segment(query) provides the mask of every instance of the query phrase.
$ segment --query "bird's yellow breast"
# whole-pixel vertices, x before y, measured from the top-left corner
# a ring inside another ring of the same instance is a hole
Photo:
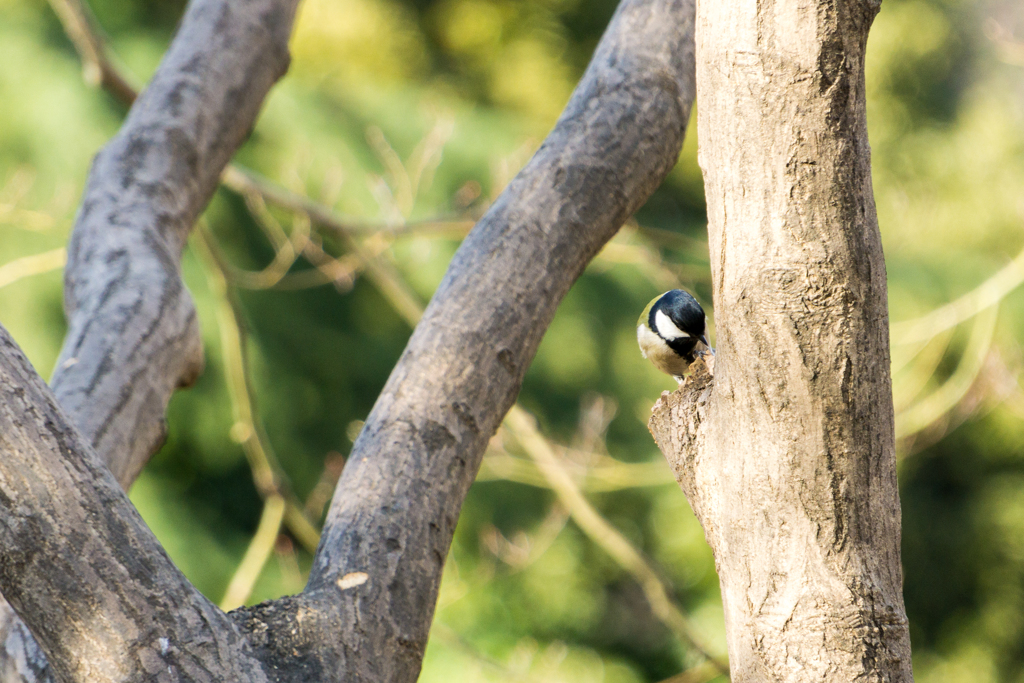
[[[637,337],[639,346],[644,357],[651,361],[654,366],[663,372],[679,377],[683,376],[689,368],[689,362],[677,354],[655,333],[644,323],[637,326]]]

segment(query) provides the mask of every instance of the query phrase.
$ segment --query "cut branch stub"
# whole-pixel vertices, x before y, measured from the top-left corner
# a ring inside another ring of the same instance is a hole
[[[902,597],[899,502],[896,484],[885,269],[872,193],[865,110],[864,57],[868,30],[879,4],[867,1],[777,0],[771,3],[699,3],[698,16],[699,157],[705,179],[718,346],[713,389],[697,398],[685,387],[656,410],[650,425],[705,528],[719,570],[733,681],[912,681],[909,635]]]
[[[349,681],[414,681],[418,675],[441,576],[462,501],[475,476],[488,441],[517,396],[522,378],[562,297],[600,248],[650,195],[677,161],[694,93],[693,0],[626,0],[619,8],[588,69],[552,133],[464,241],[354,445],[335,494],[307,590],[322,611],[331,613],[340,648],[329,668],[346,671]],[[366,573],[367,582],[344,590],[338,581],[354,572]]]
[[[653,408],[648,426],[660,450],[665,454],[678,482],[710,540],[714,515],[708,513],[704,506],[714,501],[705,499],[701,491],[713,487],[706,482],[697,480],[697,474],[706,472],[697,466],[698,459],[703,457],[708,404],[714,387],[714,380],[703,358],[691,365],[691,373],[674,393],[664,392]]]

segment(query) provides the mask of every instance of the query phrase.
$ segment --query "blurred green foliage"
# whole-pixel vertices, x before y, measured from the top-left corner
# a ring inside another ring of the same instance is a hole
[[[254,134],[237,156],[240,162],[355,219],[391,224],[407,219],[479,215],[535,149],[566,101],[615,7],[609,0],[304,0],[296,26],[291,73],[273,90]],[[886,0],[869,39],[868,88],[876,199],[886,248],[892,320],[910,319],[966,293],[1024,248],[1024,14],[1017,0]],[[662,467],[659,484],[589,492],[589,500],[632,542],[660,565],[681,604],[716,652],[724,652],[724,628],[713,561],[700,529],[646,430],[646,415],[661,390],[674,386],[639,357],[632,322],[649,298],[671,286],[685,286],[710,303],[702,185],[692,125],[679,164],[637,219],[660,232],[627,233],[604,252],[567,296],[528,374],[521,399],[554,441],[575,446],[565,456],[586,465],[588,457]],[[1024,679],[1024,401],[1019,384],[1024,295],[1015,290],[1003,300],[993,341],[978,348],[978,368],[950,405],[900,442],[906,594],[918,681],[1019,681]],[[446,571],[422,681],[660,681],[700,661],[651,614],[638,584],[573,524],[549,489],[511,481],[486,466],[466,501]],[[353,286],[238,291],[258,413],[299,497],[315,499],[326,490],[411,331],[371,282],[358,277]],[[111,97],[83,85],[81,67],[50,7],[41,0],[0,1],[0,265],[61,248],[67,238],[92,154],[116,131],[125,112]],[[178,565],[205,594],[219,601],[258,524],[262,505],[235,430],[216,315],[218,301],[192,248],[183,263],[203,324],[208,365],[197,386],[173,398],[168,443],[142,474],[131,497]],[[0,317],[44,376],[49,376],[64,332],[59,272],[50,267],[0,287]],[[142,82],[155,69],[185,5],[182,1],[98,0],[92,6],[121,63]],[[919,404],[958,372],[974,318],[924,349],[894,338],[894,385],[907,407]],[[275,253],[239,195],[219,191],[205,217],[227,258],[238,267],[259,271]],[[458,245],[457,238],[415,233],[380,247],[425,302]],[[300,590],[310,556],[283,537],[251,593],[253,602]],[[293,217],[274,209],[273,215],[290,231]],[[325,234],[325,249],[339,256],[337,241]]]

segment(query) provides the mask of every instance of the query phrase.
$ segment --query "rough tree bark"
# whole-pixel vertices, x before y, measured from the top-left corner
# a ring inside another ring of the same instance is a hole
[[[872,194],[865,113],[864,54],[868,30],[879,4],[870,0],[784,0],[732,3],[702,0],[697,10],[700,162],[705,174],[718,346],[713,380],[703,367],[677,392],[659,402],[649,425],[703,526],[715,554],[725,611],[733,681],[912,681],[910,647],[902,596],[899,499],[896,487],[885,268]]]
[[[55,398],[7,334],[0,327],[0,433],[4,457],[0,459],[0,504],[5,509],[0,521],[0,582],[5,598],[21,616],[45,652],[54,678],[63,681],[183,680],[198,681],[244,680],[267,681],[245,638],[229,617],[200,595],[170,561],[112,475],[91,450],[58,405]]]
[[[95,157],[71,239],[65,276],[65,305],[69,329],[51,384],[61,406],[87,441],[126,490],[164,439],[166,406],[174,389],[191,383],[202,369],[202,347],[192,299],[180,279],[180,257],[191,226],[216,189],[220,173],[250,131],[269,88],[286,72],[289,61],[287,45],[298,0],[258,0],[241,4],[226,0],[193,0],[166,55],[120,131]],[[25,628],[4,604],[0,609],[4,646],[0,653],[0,680],[49,681],[48,663]]]
[[[356,441],[336,491],[303,601],[292,605],[280,602],[248,611],[257,629],[269,622],[285,633],[310,602],[328,621],[322,626],[339,635],[341,646],[327,654],[319,650],[320,638],[304,636],[272,643],[274,656],[284,661],[314,657],[329,670],[346,670],[348,682],[414,681],[419,672],[443,568],[462,502],[475,476],[487,444],[518,394],[523,376],[560,301],[587,264],[661,182],[677,160],[694,95],[693,0],[626,0],[618,9],[585,74],[556,125],[534,157],[505,190],[460,247]],[[346,576],[366,574],[368,580],[354,589],[340,589]]]
[[[289,56],[287,45],[298,0],[258,0],[242,3],[225,0],[196,0],[190,4],[177,35],[156,74],[132,108],[120,132],[95,157],[69,246],[65,280],[65,307],[70,327],[51,382],[59,401],[119,481],[127,487],[165,437],[165,408],[174,388],[192,383],[202,368],[202,348],[193,303],[180,278],[180,257],[192,225],[217,188],[222,170],[250,132],[269,88],[287,71]]]
[[[488,440],[513,400],[557,304],[590,259],[659,184],[677,159],[694,94],[693,0],[627,0],[620,6],[587,71],[550,137],[464,242],[365,426],[338,486],[309,584],[303,594],[224,615],[195,591],[170,563],[116,484],[128,485],[162,438],[162,419],[171,390],[193,378],[201,365],[193,311],[177,267],[190,224],[208,200],[223,166],[247,133],[267,90],[287,65],[286,41],[296,0],[193,0],[168,55],[118,135],[95,161],[72,240],[66,281],[70,330],[50,394],[6,335],[0,339],[0,587],[32,634],[10,621],[1,664],[4,680],[332,681],[413,681],[418,675],[442,569],[458,513]],[[31,635],[55,665],[48,668]]]

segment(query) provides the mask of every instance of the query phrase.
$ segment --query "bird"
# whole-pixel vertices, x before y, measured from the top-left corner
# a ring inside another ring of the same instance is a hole
[[[650,301],[637,321],[637,339],[643,357],[651,361],[656,368],[672,376],[681,384],[688,369],[698,356],[709,352],[714,355],[708,339],[707,319],[704,310],[692,295],[681,289],[672,289],[656,297]]]

